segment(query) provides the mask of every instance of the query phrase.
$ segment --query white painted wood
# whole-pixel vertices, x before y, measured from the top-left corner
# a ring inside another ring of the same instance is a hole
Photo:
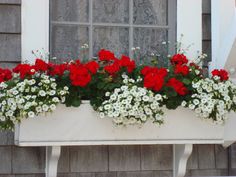
[[[226,147],[227,147],[234,143],[236,139],[236,132],[234,127],[236,124],[236,114],[232,112],[229,115],[229,119],[226,124],[225,127],[224,138],[224,142],[223,146]]]
[[[182,34],[183,36],[181,41],[183,45],[183,48],[187,48],[189,45],[193,44],[186,54],[189,58],[190,59],[196,58],[197,54],[198,55],[197,51],[202,52],[202,0],[191,0],[193,1],[187,0],[177,0],[177,41],[180,41]]]
[[[220,44],[220,12],[219,14],[220,6],[220,0],[211,0],[211,28],[212,46],[212,60],[210,64],[209,69],[211,71],[216,68],[217,68],[218,52]]]
[[[221,1],[223,0],[212,0],[211,3],[211,18],[212,24],[212,58],[211,69],[216,68],[224,68],[229,69],[236,66],[235,58],[236,56],[236,51],[235,53],[236,47],[236,14],[235,1],[233,0]]]
[[[236,117],[235,113],[231,112],[229,115],[229,119],[227,124],[225,126],[224,138],[224,142],[223,147],[227,148],[228,147],[235,142],[236,136],[236,132],[234,128],[233,130],[233,126],[236,125]],[[234,78],[230,78],[233,83],[236,84],[236,79]]]
[[[23,120],[16,128],[15,135],[15,144],[22,146],[50,146],[73,145],[100,145],[104,144],[108,145],[121,144],[198,144],[211,143],[222,144],[224,140],[224,126],[214,124],[210,121],[205,121],[196,117],[195,113],[188,109],[184,108],[179,108],[176,110],[165,110],[165,124],[160,127],[149,122],[140,128],[136,126],[126,127],[116,127],[109,118],[101,119],[88,103],[84,103],[78,108],[67,108],[61,104],[56,111],[50,114],[45,117],[43,116],[32,119]]]
[[[21,9],[22,16],[21,14],[22,28],[21,34],[22,38],[21,42],[22,52],[21,50],[22,58],[22,62],[26,62],[32,63],[35,61],[35,57],[32,53],[33,50],[38,50],[45,51],[46,54],[49,50],[49,0],[22,0],[21,5],[22,11]]]
[[[46,155],[46,177],[56,177],[57,171],[57,165],[60,154],[60,146],[77,145],[105,145],[158,144],[174,144],[173,151],[173,171],[174,177],[185,177],[187,161],[192,151],[192,144],[223,144],[224,146],[228,146],[236,140],[236,133],[234,130],[234,126],[236,123],[236,114],[232,113],[226,125],[216,125],[209,121],[204,121],[196,117],[195,113],[188,109],[184,108],[179,108],[176,110],[165,110],[165,124],[159,127],[151,123],[147,123],[142,127],[115,127],[109,118],[102,119],[98,117],[98,114],[93,110],[88,101],[86,101],[78,108],[68,108],[60,104],[56,111],[49,115],[23,120],[20,124],[16,126],[15,133],[15,144],[21,146],[52,146],[47,148]]]
[[[192,152],[193,146],[192,144],[176,144],[178,145],[173,145],[173,176],[176,177],[184,177],[186,172],[187,163],[188,159],[190,156]]]
[[[61,147],[59,146],[49,146],[51,147],[46,147],[46,170],[45,168],[46,177],[56,177],[57,175],[58,162],[61,152]]]

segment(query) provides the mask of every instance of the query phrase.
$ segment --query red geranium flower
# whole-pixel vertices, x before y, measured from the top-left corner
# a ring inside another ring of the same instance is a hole
[[[227,71],[223,69],[217,70],[219,69],[216,69],[212,71],[212,76],[219,76],[221,81],[225,81],[229,79],[229,75]]]
[[[104,67],[104,70],[111,75],[113,75],[120,71],[120,66],[118,61],[116,61],[112,64],[108,65]]]
[[[37,58],[35,62],[35,69],[36,71],[40,71],[44,72],[48,70],[49,68],[49,67],[48,63],[47,63],[41,59],[39,59]]]
[[[108,50],[102,49],[101,49],[98,54],[100,60],[103,61],[108,61],[115,60],[116,59],[114,53]]]
[[[71,65],[70,68],[70,79],[73,86],[77,86],[84,87],[88,85],[91,80],[91,76],[87,68],[81,65],[82,66]]]
[[[160,91],[162,88],[164,84],[164,78],[156,74],[148,74],[148,75],[144,77],[144,87],[151,89],[155,91]]]
[[[58,76],[62,76],[67,69],[68,71],[68,64],[66,63],[62,63],[64,64],[57,64],[59,65],[55,64],[49,64],[49,75],[53,76],[58,75]]]
[[[12,72],[8,69],[4,69],[0,68],[0,83],[3,82],[7,81],[11,79],[12,79]]]
[[[181,65],[189,63],[188,62],[188,61],[187,57],[183,54],[177,54],[173,56],[171,60],[171,64],[176,65]]]
[[[80,60],[81,59],[78,59],[74,61],[76,65],[81,65],[82,64]]]
[[[35,74],[36,70],[35,71],[35,66],[32,66],[28,64],[18,64],[13,70],[14,73],[18,73],[20,74],[20,78],[23,79],[27,76],[30,76]]]
[[[134,70],[136,65],[134,60],[132,60],[127,56],[122,55],[121,59],[119,61],[121,67],[125,67],[127,69],[128,73],[130,73]]]
[[[175,68],[174,73],[177,74],[183,74],[181,75],[185,76],[189,74],[189,70],[188,66],[184,65],[176,65]]]
[[[161,90],[163,86],[165,81],[165,77],[166,77],[168,73],[166,69],[164,68],[160,68],[160,69],[153,67],[144,67],[141,72],[144,76],[144,87],[151,89],[155,91],[159,91]]]
[[[92,74],[96,74],[98,69],[99,69],[99,64],[98,63],[94,61],[91,61],[87,63],[86,62],[85,66]]]
[[[166,85],[173,88],[178,94],[183,96],[187,94],[188,92],[187,88],[185,87],[183,83],[175,78],[171,78],[171,80],[170,78]]]
[[[141,69],[141,74],[145,76],[146,75],[150,73],[157,73],[158,72],[158,68],[156,67],[144,66],[142,70]]]

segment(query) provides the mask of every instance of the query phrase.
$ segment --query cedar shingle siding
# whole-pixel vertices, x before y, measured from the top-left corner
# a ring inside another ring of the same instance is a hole
[[[167,177],[172,176],[172,147],[169,145],[144,145],[142,146],[103,146],[63,147],[61,156],[59,162],[59,177],[63,177],[67,176],[74,177]],[[44,176],[45,160],[45,148],[36,147],[20,148],[13,145],[13,133],[7,132],[0,132],[0,177],[12,177],[16,176],[23,177],[39,177]],[[224,149],[218,145],[194,145],[193,153],[188,162],[188,171],[186,176],[211,176],[215,175],[219,176],[236,175],[236,148]],[[0,0],[0,65],[6,67],[11,67],[20,62],[21,55],[20,36],[21,31],[20,26],[20,0]],[[210,54],[211,49],[210,8],[210,0],[203,0],[203,46],[204,52]]]
[[[3,67],[12,67],[16,64],[20,62],[21,54],[21,11],[20,0],[0,0],[0,66]]]

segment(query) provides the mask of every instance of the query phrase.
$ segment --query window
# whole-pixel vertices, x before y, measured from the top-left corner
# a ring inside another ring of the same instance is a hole
[[[32,53],[32,50],[37,50],[44,49],[47,53],[49,50],[49,42],[51,42],[51,52],[53,52],[55,57],[57,53],[58,58],[64,58],[58,54],[63,53],[60,49],[53,47],[56,46],[66,46],[69,44],[69,52],[74,50],[70,46],[74,45],[69,43],[68,42],[67,38],[65,38],[65,44],[62,43],[56,44],[55,41],[61,42],[53,36],[53,32],[52,28],[58,26],[55,24],[53,25],[50,21],[55,21],[53,22],[60,21],[58,23],[62,22],[63,20],[55,20],[56,19],[63,19],[62,12],[57,10],[55,6],[51,0],[21,0],[21,7],[22,11],[21,15],[22,23],[21,35],[22,33],[21,42],[21,48],[22,62],[27,61],[31,63],[35,62],[35,57]],[[196,52],[202,50],[202,0],[196,0],[192,1],[188,0],[165,0],[168,1],[168,17],[166,17],[168,22],[168,39],[175,39],[179,40],[183,34],[185,38],[182,38],[182,46],[188,46],[193,43],[191,50],[186,51],[186,54],[190,59],[195,58],[198,53]],[[67,11],[66,16],[71,13],[68,6],[71,3],[76,0],[57,0],[60,1],[65,1],[59,3],[66,3],[67,6],[60,8]],[[56,18],[54,14],[54,20],[53,19],[53,13],[60,14]],[[66,49],[63,47],[60,48],[66,53]],[[42,13],[34,13],[40,9]],[[49,14],[49,4],[51,4],[51,9]],[[57,25],[59,26],[66,27],[66,24],[62,25]],[[76,47],[79,45],[77,40],[73,40],[77,42]],[[173,44],[169,49],[174,49]],[[49,32],[52,35],[49,38]],[[176,26],[177,30],[175,30],[175,22]],[[146,3],[146,0],[141,1]],[[92,54],[93,49],[90,49]],[[70,5],[74,8],[76,6]],[[73,11],[76,12],[78,15],[78,11]],[[65,53],[64,56],[68,56]],[[79,55],[77,54],[73,58]],[[67,20],[64,20],[65,21],[71,21]],[[79,0],[76,2],[80,2]]]
[[[141,58],[144,56],[149,56],[153,53],[167,55],[168,50],[174,50],[169,46],[168,48],[161,43],[164,41],[170,41],[174,44],[176,31],[175,27],[176,19],[176,10],[175,0],[62,0],[51,0],[50,4],[51,14],[50,46],[52,55],[63,61],[73,58],[74,59],[88,55],[90,58],[96,56],[97,52],[102,48],[113,50],[117,55],[124,54],[132,56],[133,54],[131,47],[140,47],[139,54]],[[81,52],[81,48],[84,43],[89,44],[88,52]]]

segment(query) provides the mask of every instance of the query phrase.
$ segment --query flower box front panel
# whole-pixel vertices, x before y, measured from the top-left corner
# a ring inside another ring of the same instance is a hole
[[[16,126],[15,135],[15,143],[24,146],[34,146],[41,145],[39,146],[62,145],[85,145],[116,144],[184,144],[189,143],[193,144],[198,143],[222,143],[224,136],[224,126],[220,125],[216,125],[208,121],[205,121],[197,118],[194,112],[185,108],[179,108],[176,110],[165,110],[165,122],[163,126],[158,126],[150,122],[147,123],[141,127],[136,126],[118,127],[113,124],[111,119],[107,118],[101,119],[89,104],[83,104],[78,108],[68,108],[62,105],[58,106],[57,110],[54,112],[45,116],[26,119]]]

